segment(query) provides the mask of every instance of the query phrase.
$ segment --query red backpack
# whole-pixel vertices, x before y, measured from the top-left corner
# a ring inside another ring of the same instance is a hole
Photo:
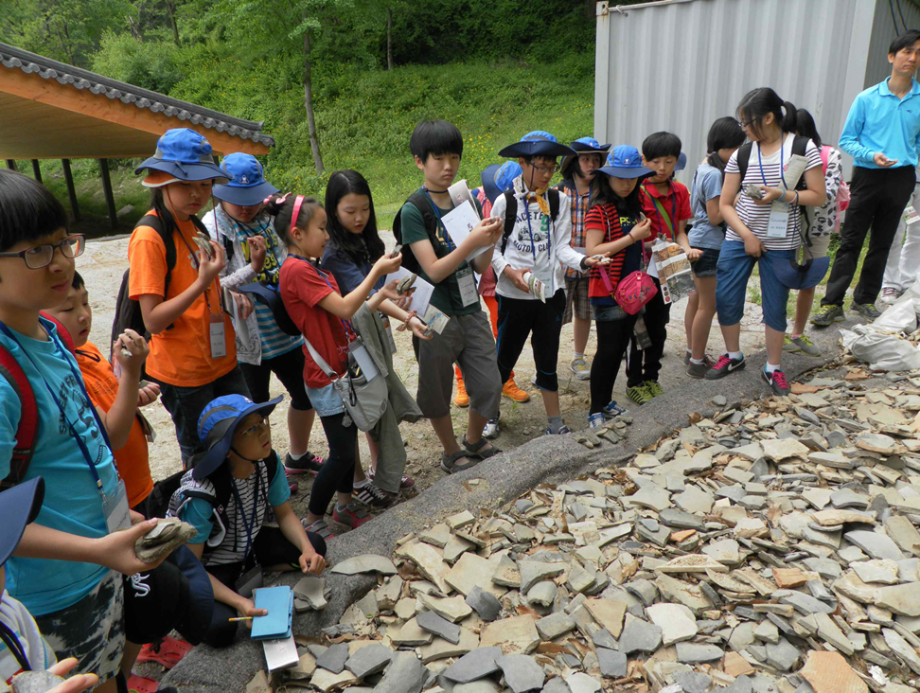
[[[39,421],[38,408],[33,389],[25,373],[19,363],[4,346],[0,343],[0,375],[6,379],[15,391],[21,403],[21,415],[16,434],[16,445],[13,450],[10,462],[10,474],[4,479],[0,480],[0,489],[5,489],[19,483],[26,475],[35,447],[39,430]],[[67,330],[59,321],[47,314],[41,313],[42,317],[54,324],[61,340],[70,353],[76,355],[72,338]]]

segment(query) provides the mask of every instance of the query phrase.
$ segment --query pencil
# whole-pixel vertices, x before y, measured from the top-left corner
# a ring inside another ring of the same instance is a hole
[[[245,616],[247,617],[236,617],[230,618],[229,617],[228,622],[235,622],[251,620],[255,617],[249,616]]]

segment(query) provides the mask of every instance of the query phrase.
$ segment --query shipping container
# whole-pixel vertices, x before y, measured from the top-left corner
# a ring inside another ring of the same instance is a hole
[[[836,145],[852,101],[860,91],[890,75],[887,53],[890,42],[907,28],[920,28],[920,8],[915,0],[667,0],[623,7],[603,1],[596,4],[595,137],[604,143],[640,145],[646,135],[664,129],[680,136],[690,164],[677,177],[689,185],[696,167],[706,154],[706,139],[710,125],[718,116],[735,116],[735,108],[744,94],[754,88],[770,86],[784,99],[812,112],[824,143]],[[853,159],[843,156],[848,174]]]

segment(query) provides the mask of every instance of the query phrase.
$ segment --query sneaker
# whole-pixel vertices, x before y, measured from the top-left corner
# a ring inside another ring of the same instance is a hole
[[[657,381],[646,381],[645,384],[646,388],[649,393],[653,398],[664,394],[663,389]]]
[[[516,384],[513,378],[510,378],[504,385],[502,391],[502,395],[519,403],[529,402],[530,398],[530,394],[525,391],[520,389]]]
[[[570,369],[578,380],[586,380],[590,379],[590,370],[584,358],[574,358],[570,364]]]
[[[881,303],[889,305],[894,303],[903,293],[901,290],[890,287],[888,288],[884,288],[881,293],[881,297],[879,300]]]
[[[315,476],[321,468],[324,462],[323,458],[321,458],[308,451],[298,459],[294,460],[289,452],[284,459],[284,466],[286,474],[295,474],[308,473]]]
[[[689,351],[685,350],[684,359],[684,364],[688,366],[691,362],[692,353]]]
[[[333,521],[341,525],[354,529],[362,525],[371,519],[367,512],[357,507],[354,503],[350,503],[345,508],[340,510],[337,503],[333,513]]]
[[[588,419],[588,424],[589,428],[601,428],[605,426],[606,420],[604,414],[599,412],[600,413],[589,414]]]
[[[877,309],[874,304],[858,304],[853,302],[850,307],[850,311],[858,314],[865,319],[870,322],[880,317],[881,313]]]
[[[787,353],[802,353],[806,355],[816,357],[821,355],[821,351],[815,346],[807,336],[803,335],[795,338],[790,338],[787,334],[784,339],[783,351]]]
[[[545,435],[549,436],[552,435],[566,435],[571,433],[571,430],[564,423],[557,432],[554,434],[549,426],[545,429]]]
[[[790,388],[785,376],[784,372],[780,370],[776,370],[768,374],[764,369],[761,373],[762,380],[771,387],[772,391],[778,396],[784,396],[789,394]]]
[[[483,430],[483,437],[491,440],[497,438],[500,433],[499,418],[495,418],[493,419],[489,419]]]
[[[383,508],[387,507],[392,504],[395,499],[395,495],[382,490],[369,480],[364,486],[353,488],[353,496],[361,503],[370,507]]]
[[[400,482],[400,489],[407,489],[412,487],[415,485],[415,481],[413,478],[403,475]],[[374,482],[375,474],[375,470],[373,467],[369,467],[367,471],[367,475],[370,480]]]
[[[457,385],[454,401],[455,405],[462,408],[468,407],[470,403],[470,399],[465,387],[465,383],[462,377],[458,377],[456,381]]]
[[[737,370],[744,369],[746,363],[743,354],[741,359],[731,359],[727,353],[722,355],[711,369],[706,372],[705,378],[709,380],[714,380],[722,378]]]
[[[645,383],[636,386],[627,388],[626,393],[628,398],[640,406],[650,401],[654,397],[648,390]]]
[[[840,322],[846,320],[842,307],[837,305],[828,305],[823,307],[822,311],[811,317],[810,322],[816,326],[825,327],[830,325],[835,322]]]
[[[616,417],[627,413],[627,410],[624,408],[619,406],[616,401],[611,401],[607,406],[603,408],[602,412],[605,417],[611,419]]]
[[[707,372],[712,368],[712,364],[707,364],[705,360],[703,362],[698,364],[690,362],[687,367],[686,372],[690,377],[701,379],[705,378]]]

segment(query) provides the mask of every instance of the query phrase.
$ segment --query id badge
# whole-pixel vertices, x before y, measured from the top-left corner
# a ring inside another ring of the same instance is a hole
[[[119,478],[115,496],[105,496],[103,505],[107,528],[110,534],[122,530],[130,528],[131,524],[130,517],[130,512],[125,483]]]
[[[479,302],[479,298],[473,273],[472,268],[468,267],[457,272],[457,278],[461,301],[464,307],[470,306]]]
[[[787,233],[789,212],[788,205],[780,202],[774,202],[771,208],[768,224],[767,235],[768,238],[785,238]]]
[[[382,313],[379,313],[380,318],[385,329],[388,346],[391,354],[395,355],[397,352],[397,347],[392,332],[389,317]]]
[[[253,567],[246,571],[236,580],[234,588],[237,594],[247,599],[251,599],[255,590],[263,587],[263,574],[260,564],[256,563]]]
[[[913,206],[914,205],[908,205],[905,209],[903,215],[903,220],[907,225],[911,225],[920,221],[920,216]]]
[[[374,379],[378,374],[376,366],[368,351],[359,338],[349,344],[349,352],[354,358],[368,382]]]
[[[209,322],[209,332],[211,352],[211,357],[215,359],[227,356],[226,336],[224,320],[222,314],[211,314]]]

